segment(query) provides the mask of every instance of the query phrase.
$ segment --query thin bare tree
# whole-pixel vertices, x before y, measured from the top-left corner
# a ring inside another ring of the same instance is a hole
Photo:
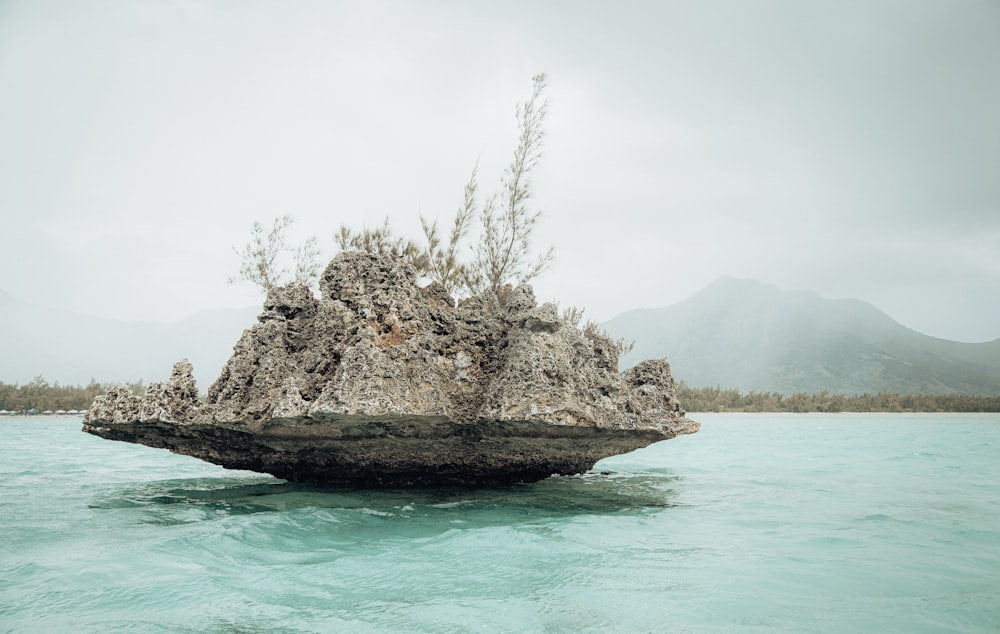
[[[307,285],[312,285],[314,281],[318,280],[321,270],[320,250],[316,236],[310,236],[303,243],[296,247],[293,257],[294,270],[293,279]]]
[[[531,257],[530,239],[541,212],[529,210],[527,203],[533,195],[531,177],[541,158],[545,119],[548,109],[548,101],[542,97],[546,86],[546,75],[542,73],[533,76],[533,90],[530,99],[517,107],[516,115],[519,127],[519,137],[512,161],[506,169],[501,182],[501,192],[487,200],[479,214],[483,232],[476,248],[476,256],[470,267],[467,284],[475,290],[487,290],[498,297],[503,286],[510,283],[527,283],[550,266],[554,256],[553,247],[537,257]]]
[[[420,215],[424,247],[396,234],[386,218],[382,225],[357,231],[342,225],[334,237],[339,249],[394,256],[412,263],[419,274],[441,284],[452,297],[458,298],[485,293],[500,299],[505,285],[529,282],[550,266],[553,259],[552,247],[537,257],[532,255],[531,237],[542,212],[529,209],[528,203],[533,195],[531,177],[541,158],[548,103],[543,94],[546,87],[545,73],[533,76],[533,91],[529,100],[517,106],[518,140],[511,163],[507,167],[502,178],[500,191],[487,198],[477,213],[478,161],[464,189],[463,200],[452,221],[447,238],[437,222]],[[481,224],[481,232],[472,245],[466,246],[465,240],[477,215]],[[472,255],[471,260],[463,261],[463,254]]]
[[[466,281],[470,276],[467,265],[459,261],[462,242],[469,229],[476,210],[476,195],[478,187],[478,161],[465,187],[463,201],[454,218],[447,244],[443,246],[436,220],[430,223],[421,213],[420,220],[426,243],[423,253],[427,268],[427,276],[442,285],[450,296],[455,297],[460,294],[464,294]]]
[[[291,255],[295,269],[289,278],[289,270],[280,262],[291,250],[286,239],[286,230],[295,221],[290,215],[283,215],[274,219],[270,229],[266,230],[262,222],[256,221],[252,224],[250,239],[242,248],[232,247],[242,261],[238,274],[229,278],[229,283],[244,281],[249,282],[257,286],[265,293],[292,280],[311,285],[318,278],[320,266],[319,261],[319,250],[315,236],[311,237],[297,247]]]

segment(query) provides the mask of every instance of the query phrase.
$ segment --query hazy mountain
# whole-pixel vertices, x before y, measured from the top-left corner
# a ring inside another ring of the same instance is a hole
[[[186,357],[193,363],[195,376],[200,390],[205,391],[217,376],[243,331],[254,323],[259,308],[202,311],[174,322],[127,322],[22,303],[0,290],[0,382],[27,384],[34,376],[41,375],[48,381],[65,385],[86,384],[92,379],[102,382],[131,382],[141,379],[146,382],[167,379],[174,362]]]
[[[603,324],[611,335],[636,340],[635,349],[621,360],[623,369],[645,358],[667,356],[677,379],[696,387],[717,385],[748,391],[869,393],[880,392],[1000,395],[1000,340],[976,344],[955,342],[926,336],[904,327],[871,305],[857,300],[829,300],[807,291],[785,291],[756,281],[721,278],[688,299],[667,308],[628,311]],[[185,357],[192,361],[199,387],[203,392],[214,381],[244,329],[253,325],[260,308],[203,311],[174,322],[127,322],[25,304],[0,291],[0,382],[24,384],[37,375],[62,384],[166,379],[174,362]]]
[[[629,311],[603,324],[611,335],[636,340],[635,349],[621,361],[624,369],[645,358],[667,356],[676,378],[696,387],[712,386],[787,393],[828,391],[849,394],[882,392],[987,395],[1000,395],[1000,340],[978,344],[954,342],[927,336],[904,327],[868,303],[856,300],[829,300],[807,291],[785,291],[760,282],[723,277],[688,299],[667,308]],[[927,310],[934,310],[930,299]]]

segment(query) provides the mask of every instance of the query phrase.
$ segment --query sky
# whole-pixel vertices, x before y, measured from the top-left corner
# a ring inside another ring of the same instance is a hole
[[[23,302],[127,320],[176,320],[199,310],[256,305],[263,299],[252,285],[226,282],[240,267],[234,247],[246,243],[251,223],[291,214],[293,242],[315,234],[327,259],[336,252],[332,234],[341,226],[376,226],[387,216],[399,232],[420,239],[419,214],[447,224],[461,203],[463,186],[478,161],[481,192],[496,191],[516,143],[515,106],[530,96],[532,75],[547,73],[549,105],[543,159],[533,176],[533,209],[541,211],[532,248],[555,247],[554,265],[533,282],[538,300],[585,308],[587,318],[603,321],[629,309],[670,306],[722,276],[758,279],[785,288],[869,301],[906,326],[930,335],[967,342],[1000,338],[1000,4],[992,0],[769,1],[765,0],[633,1],[390,1],[0,0],[0,289]]]

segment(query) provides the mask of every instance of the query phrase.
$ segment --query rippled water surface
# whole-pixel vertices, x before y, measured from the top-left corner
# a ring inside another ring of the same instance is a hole
[[[703,431],[600,462],[593,474],[505,488],[360,491],[294,485],[260,474],[230,471],[161,450],[103,440],[80,432],[80,421],[68,418],[0,419],[0,631],[79,632],[859,632],[1000,632],[1000,415],[702,415]]]

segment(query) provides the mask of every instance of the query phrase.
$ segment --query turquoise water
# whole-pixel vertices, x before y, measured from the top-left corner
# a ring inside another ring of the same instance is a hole
[[[700,415],[703,431],[598,463],[599,473],[492,490],[350,491],[291,485],[260,474],[226,470],[164,451],[108,441],[79,432],[79,419],[0,419],[0,631],[93,632],[1000,632],[1000,415]]]

